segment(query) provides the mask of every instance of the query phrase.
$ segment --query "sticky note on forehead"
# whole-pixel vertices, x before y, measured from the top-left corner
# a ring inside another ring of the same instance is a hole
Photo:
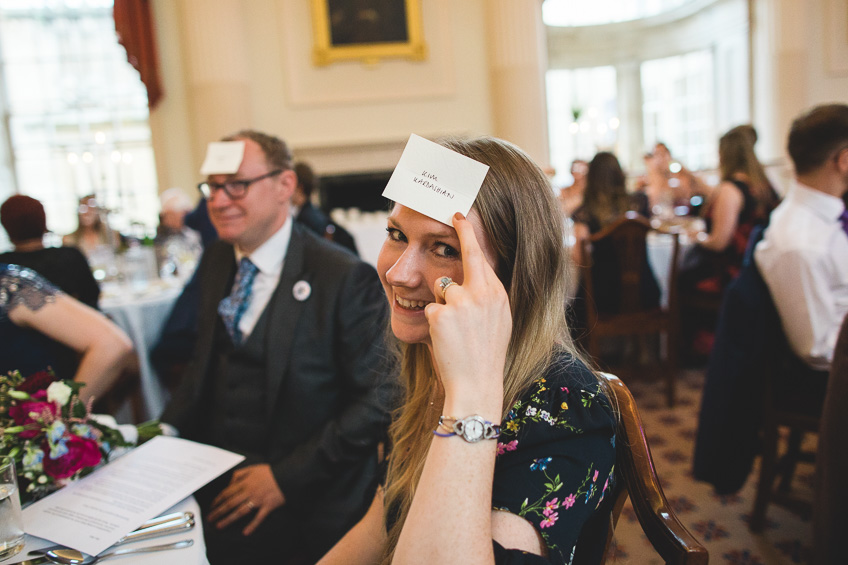
[[[206,176],[220,174],[233,174],[237,172],[243,160],[245,145],[244,141],[236,140],[238,141],[213,142],[209,143],[205,159],[200,169],[200,173]]]
[[[412,134],[392,175],[384,191],[383,196],[447,225],[452,225],[451,219],[457,211],[466,216],[471,208],[488,171],[488,166],[414,134]]]

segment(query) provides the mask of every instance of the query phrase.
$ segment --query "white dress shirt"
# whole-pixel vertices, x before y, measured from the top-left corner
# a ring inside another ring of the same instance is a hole
[[[842,199],[797,183],[784,200],[772,213],[770,223],[755,251],[755,261],[774,299],[787,339],[794,352],[814,369],[829,370],[840,326],[848,311],[848,236],[843,230],[839,218],[845,207]]]
[[[238,325],[245,340],[249,336],[271,298],[279,282],[291,236],[293,222],[290,214],[282,227],[252,253],[248,255],[243,254],[236,246],[235,252],[237,265],[241,258],[247,256],[258,269],[251,288],[251,297],[247,307]]]

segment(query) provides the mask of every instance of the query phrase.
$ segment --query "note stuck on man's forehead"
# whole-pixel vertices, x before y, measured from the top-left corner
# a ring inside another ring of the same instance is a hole
[[[457,211],[467,216],[488,171],[488,166],[414,134],[412,134],[394,171],[382,195],[400,204],[450,226],[452,225],[451,219]]]
[[[200,169],[200,174],[206,176],[220,174],[233,174],[237,172],[241,164],[244,154],[245,142],[237,139],[236,141],[212,142],[208,144],[206,157]]]

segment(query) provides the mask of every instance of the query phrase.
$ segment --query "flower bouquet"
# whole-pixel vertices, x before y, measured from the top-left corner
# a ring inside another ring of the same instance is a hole
[[[128,433],[126,439],[110,416],[99,416],[91,413],[91,402],[83,403],[79,397],[79,390],[84,385],[71,381],[55,381],[51,372],[43,371],[24,379],[18,370],[0,376],[0,455],[12,457],[15,461],[19,481],[21,502],[25,504],[43,497],[72,481],[88,474],[115,455],[120,449],[137,445],[161,433],[158,422],[147,422],[131,429],[138,434]]]

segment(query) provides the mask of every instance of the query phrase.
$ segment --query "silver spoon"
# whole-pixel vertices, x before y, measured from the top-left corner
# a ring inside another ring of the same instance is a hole
[[[116,550],[99,556],[90,556],[76,550],[67,548],[51,550],[46,553],[46,556],[51,562],[66,565],[90,565],[109,558],[135,553],[141,553],[162,551],[174,549],[186,548],[192,546],[194,542],[190,539],[186,539],[175,543],[137,548],[129,548]]]

